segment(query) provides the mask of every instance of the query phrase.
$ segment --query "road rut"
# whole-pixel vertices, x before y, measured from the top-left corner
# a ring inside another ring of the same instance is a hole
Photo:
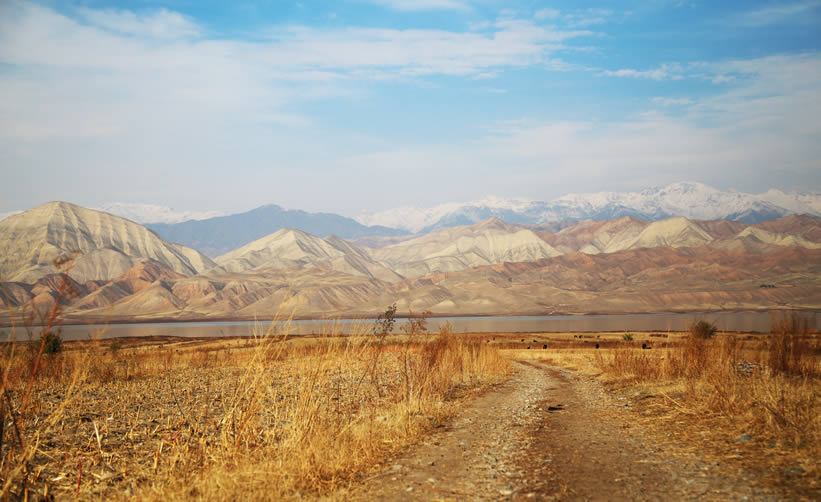
[[[541,362],[522,362],[514,363],[515,371],[511,379],[474,400],[448,426],[436,431],[423,442],[390,461],[380,473],[351,492],[352,500],[755,500],[781,500],[776,494],[753,486],[743,477],[729,477],[718,468],[696,458],[672,454],[663,440],[635,424],[630,413],[618,398],[608,393],[595,381]]]

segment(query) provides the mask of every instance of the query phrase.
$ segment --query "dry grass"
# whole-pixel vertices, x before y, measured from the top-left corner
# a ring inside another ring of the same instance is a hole
[[[732,334],[720,333],[710,339],[693,334],[671,334],[664,345],[648,350],[641,350],[641,342],[603,344],[603,349],[572,347],[543,351],[525,350],[503,351],[508,357],[541,359],[599,378],[621,395],[631,396],[632,406],[643,418],[674,431],[677,437],[698,446],[703,456],[709,444],[718,458],[738,457],[750,462],[766,462],[772,484],[784,483],[784,470],[799,465],[815,480],[821,473],[821,348],[817,334],[808,333],[806,321],[797,315],[774,316],[772,333],[764,335]],[[751,443],[760,449],[760,457],[739,455],[736,439],[743,435],[752,437]]]
[[[464,395],[505,379],[511,367],[495,348],[445,331],[433,335],[321,337],[309,341],[274,334],[287,330],[287,322],[270,326],[249,339],[165,341],[151,346],[129,340],[68,343],[64,352],[49,357],[38,353],[34,372],[30,353],[19,344],[8,344],[2,361],[3,379],[0,431],[0,471],[3,499],[25,499],[38,496],[101,498],[252,500],[310,497],[343,497],[346,485],[366,477],[378,464],[448,418]]]

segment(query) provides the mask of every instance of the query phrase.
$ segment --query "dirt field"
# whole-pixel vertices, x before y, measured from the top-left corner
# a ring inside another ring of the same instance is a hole
[[[782,374],[770,369],[776,347],[771,336],[721,332],[714,340],[694,343],[687,333],[631,333],[497,334],[389,336],[382,338],[318,337],[223,339],[129,339],[68,343],[60,355],[45,359],[37,380],[26,380],[28,351],[6,360],[0,473],[4,492],[14,497],[149,499],[183,498],[205,500],[266,499],[399,500],[815,500],[821,496],[818,335],[805,334],[787,339],[790,358]],[[33,382],[30,404],[24,404],[28,381]]]

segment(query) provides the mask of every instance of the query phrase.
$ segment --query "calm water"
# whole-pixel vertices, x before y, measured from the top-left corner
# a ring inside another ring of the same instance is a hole
[[[718,314],[656,314],[522,317],[454,317],[428,319],[428,328],[434,332],[443,322],[450,322],[456,332],[564,332],[587,331],[684,331],[696,320],[704,319],[715,324],[720,330],[762,332],[769,332],[771,318],[769,313],[722,313]],[[106,338],[148,336],[202,337],[235,336],[248,336],[257,333],[263,333],[272,325],[263,323],[247,322],[190,322],[186,323],[156,323],[111,325],[105,331],[99,326],[80,325],[62,327],[63,338],[67,340],[86,339],[90,336]],[[285,322],[273,326],[276,333],[298,334],[365,333],[370,331],[374,320],[338,320],[334,321],[292,321],[289,326]],[[811,328],[819,329],[819,313],[806,314]],[[9,329],[0,328],[0,341],[9,338]],[[25,330],[17,332],[16,339],[27,339]],[[395,328],[396,332],[406,320],[398,319]]]

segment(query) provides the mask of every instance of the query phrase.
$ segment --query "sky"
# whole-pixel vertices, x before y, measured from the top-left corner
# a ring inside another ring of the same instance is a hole
[[[273,202],[284,207],[350,215],[401,206],[421,207],[493,196],[549,200],[567,193],[635,190],[684,180],[755,193],[769,189],[820,190],[821,182],[821,0],[772,1],[630,0],[613,1],[451,0],[220,1],[198,0],[113,2],[90,0],[76,2],[0,0],[0,213],[29,208],[54,199],[94,207],[114,202],[160,204],[180,210],[237,212]]]

